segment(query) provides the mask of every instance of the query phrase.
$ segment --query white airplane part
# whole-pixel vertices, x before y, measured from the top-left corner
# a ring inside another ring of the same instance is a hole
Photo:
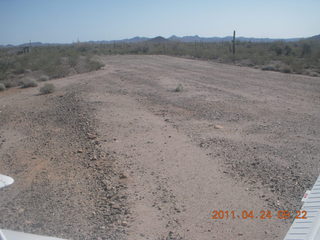
[[[0,231],[0,240],[7,240],[1,230]]]
[[[320,240],[320,176],[319,176],[311,191],[307,191],[302,200],[303,204],[300,212],[305,211],[306,219],[295,219],[288,232],[284,239],[285,240]]]
[[[19,232],[17,232],[9,230],[0,230],[0,240],[64,240],[59,238],[41,236],[37,235],[30,234]]]
[[[25,233],[12,231],[10,230],[1,230],[0,228],[0,240],[63,240],[63,239],[51,237],[48,237],[36,235]],[[0,189],[9,185],[11,185],[14,181],[12,178],[7,176],[3,175],[0,174]],[[1,214],[0,216],[1,218]]]
[[[14,182],[13,178],[3,175],[0,174],[0,189],[7,186],[12,184]]]

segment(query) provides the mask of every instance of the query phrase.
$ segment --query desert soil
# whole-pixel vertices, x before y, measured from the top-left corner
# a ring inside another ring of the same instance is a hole
[[[277,210],[299,210],[302,194],[312,185],[319,173],[320,141],[320,79],[298,75],[277,73],[216,63],[164,56],[131,56],[100,57],[106,66],[101,70],[50,81],[56,85],[57,92],[47,95],[38,95],[39,88],[20,89],[16,88],[0,93],[0,172],[13,177],[16,183],[0,191],[0,228],[15,230],[70,239],[140,239],[161,240],[252,239],[282,239],[286,233],[292,220],[277,219]],[[235,211],[236,219],[210,219],[213,210]],[[255,217],[244,220],[237,217],[244,211],[254,211]],[[262,210],[271,211],[273,217],[263,220],[257,218]],[[183,91],[174,91],[180,83]]]

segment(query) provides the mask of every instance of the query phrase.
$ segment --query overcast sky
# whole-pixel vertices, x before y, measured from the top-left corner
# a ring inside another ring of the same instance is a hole
[[[70,43],[78,39],[82,41],[95,40],[111,40],[143,36],[150,37],[161,36],[168,37],[174,34],[179,36],[190,35],[197,35],[205,37],[231,35],[234,28],[239,36],[279,38],[306,37],[320,34],[320,0],[271,0],[267,1],[251,0],[243,0],[239,1],[233,0],[141,0],[116,0],[112,1],[106,0],[0,0],[0,44],[18,44],[33,41],[52,43]]]

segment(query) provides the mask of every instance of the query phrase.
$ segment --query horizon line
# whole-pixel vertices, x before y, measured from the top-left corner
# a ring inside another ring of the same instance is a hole
[[[0,44],[0,46],[7,46],[9,45],[16,46],[35,43],[48,44],[73,44],[79,42],[79,43],[96,42],[111,42],[130,40],[136,38],[140,38],[153,39],[159,37],[161,37],[165,39],[169,39],[172,37],[182,38],[189,37],[197,37],[205,39],[215,38],[219,39],[230,38],[234,37],[232,35],[222,36],[215,36],[203,37],[197,34],[193,35],[187,35],[181,36],[173,34],[168,37],[164,37],[161,35],[159,35],[152,37],[139,36],[139,35],[131,37],[109,40],[90,40],[80,41],[79,39],[71,41],[72,42],[50,42],[34,41],[30,40],[25,42],[15,44],[9,43],[4,44]],[[320,35],[320,34],[310,36],[306,37],[290,37],[286,38],[266,37],[252,37],[240,36],[236,36],[236,38],[260,39],[263,40],[263,39],[274,40],[291,40],[295,39],[299,40],[311,38]]]

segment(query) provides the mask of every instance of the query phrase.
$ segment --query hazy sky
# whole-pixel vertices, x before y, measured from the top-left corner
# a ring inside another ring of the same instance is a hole
[[[234,28],[239,36],[280,38],[305,37],[320,34],[320,0],[238,0],[192,0],[116,0],[112,1],[106,0],[0,0],[0,44],[17,44],[32,41],[69,43],[78,39],[82,41],[95,40],[110,40],[128,38],[139,36],[154,37],[160,35],[168,37],[174,34],[179,36],[188,35],[197,35],[206,37],[213,36],[224,36],[231,35]]]

